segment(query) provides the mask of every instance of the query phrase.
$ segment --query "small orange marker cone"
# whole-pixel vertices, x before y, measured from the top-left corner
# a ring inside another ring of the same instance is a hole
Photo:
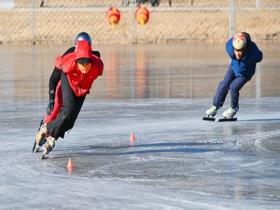
[[[134,145],[135,143],[136,138],[135,137],[134,133],[132,132],[130,136],[130,145]]]
[[[71,159],[68,160],[67,168],[69,173],[71,173],[73,169],[73,164]]]

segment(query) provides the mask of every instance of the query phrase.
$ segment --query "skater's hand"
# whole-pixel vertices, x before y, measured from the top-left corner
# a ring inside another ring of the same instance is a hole
[[[47,114],[50,115],[53,110],[54,106],[54,100],[52,99],[51,98],[47,107]]]

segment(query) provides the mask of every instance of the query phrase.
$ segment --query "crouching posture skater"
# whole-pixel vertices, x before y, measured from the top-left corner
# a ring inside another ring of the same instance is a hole
[[[86,40],[76,41],[75,51],[64,55],[56,59],[56,66],[57,72],[60,68],[61,71],[55,73],[59,74],[60,79],[55,88],[54,101],[54,106],[49,108],[49,114],[45,117],[44,122],[37,133],[35,141],[36,152],[40,146],[43,146],[43,154],[42,158],[54,148],[55,142],[59,137],[64,138],[64,133],[73,127],[75,122],[80,111],[86,96],[89,92],[93,82],[97,77],[102,75],[103,71],[103,63],[100,58],[93,53],[90,43]]]
[[[62,70],[60,65],[56,65],[50,77],[49,82],[49,103],[47,107],[47,114],[49,115],[53,109],[54,107],[54,103],[56,88],[59,81],[60,81],[61,75]],[[62,56],[62,57],[66,55],[75,51],[75,47],[78,41],[84,40],[88,41],[91,46],[92,42],[91,38],[89,34],[85,32],[80,32],[75,38],[75,46],[69,48]],[[100,57],[100,52],[98,51],[92,51],[93,54],[99,57]],[[42,119],[40,126],[45,122]],[[61,59],[60,57],[59,59]]]
[[[206,116],[213,119],[217,112],[223,105],[229,90],[231,97],[231,106],[223,112],[223,117],[226,119],[232,119],[239,109],[239,92],[241,89],[252,77],[255,74],[256,64],[262,60],[263,56],[262,52],[258,48],[256,44],[252,41],[249,34],[245,32],[241,32],[236,34],[230,39],[226,42],[226,48],[228,55],[231,59],[231,62],[225,75],[223,80],[219,84],[215,95],[213,101],[213,105],[206,112]]]

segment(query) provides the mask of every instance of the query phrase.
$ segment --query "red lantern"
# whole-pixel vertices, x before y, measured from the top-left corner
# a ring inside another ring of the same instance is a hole
[[[136,11],[135,16],[137,23],[141,25],[145,25],[148,22],[149,18],[149,12],[147,8],[142,6],[139,6]]]
[[[107,12],[107,19],[109,24],[113,26],[117,25],[119,23],[121,15],[119,10],[117,8],[111,7],[110,7]]]

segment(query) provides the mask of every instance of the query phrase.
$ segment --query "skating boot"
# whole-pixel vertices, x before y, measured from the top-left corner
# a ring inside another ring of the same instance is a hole
[[[217,113],[218,108],[217,107],[213,105],[213,106],[209,108],[206,112],[206,116],[202,118],[204,119],[202,120],[215,121],[215,118],[214,117]]]
[[[225,119],[229,119],[233,118],[236,113],[237,113],[238,109],[239,108],[235,108],[235,109],[231,107],[229,108],[223,112],[223,116]]]
[[[50,136],[49,136],[45,139],[47,139],[47,141],[44,145],[43,148],[43,152],[42,159],[44,159],[47,154],[52,151],[52,150],[55,146],[55,143],[56,139]]]
[[[38,152],[40,148],[46,141],[45,136],[46,138],[47,132],[46,124],[42,124],[37,133],[35,139],[34,145],[32,151],[33,152]]]
[[[231,107],[229,108],[223,112],[223,118],[222,118],[217,121],[221,122],[232,121],[236,121],[237,119],[238,118],[234,118],[234,117],[237,112],[239,108],[240,107],[234,108]]]

